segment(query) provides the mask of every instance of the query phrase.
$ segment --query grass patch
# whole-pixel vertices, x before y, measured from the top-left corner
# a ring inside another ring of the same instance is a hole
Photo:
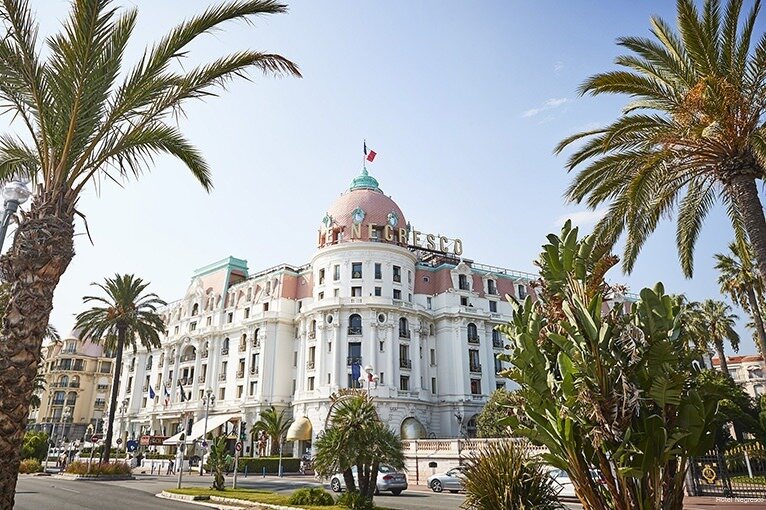
[[[311,506],[291,504],[288,503],[290,496],[289,494],[279,494],[274,492],[249,489],[227,489],[223,491],[218,491],[208,488],[201,488],[193,487],[195,488],[165,489],[165,492],[184,495],[195,496],[215,496],[229,498],[258,503],[281,505],[310,510],[349,510],[345,507],[336,505],[332,506]],[[382,507],[376,507],[376,510],[388,510]]]
[[[762,485],[766,485],[766,476],[756,476],[752,478],[743,474],[742,476],[734,476],[730,478],[730,481],[736,483],[741,484]]]

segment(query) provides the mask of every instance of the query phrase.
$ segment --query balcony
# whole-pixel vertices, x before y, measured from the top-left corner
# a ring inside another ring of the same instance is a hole
[[[250,374],[253,375],[258,375],[259,373],[259,368],[257,367],[252,367],[250,370]]]
[[[471,364],[469,370],[473,373],[481,373],[482,371],[482,369],[481,364]]]
[[[160,383],[156,383],[154,386],[154,389],[158,391],[160,390],[160,385],[161,387]]]
[[[105,401],[98,400],[94,402],[94,408],[99,409],[103,409],[105,406]]]
[[[148,364],[146,365],[145,366],[145,370],[147,370],[147,371],[152,369],[152,364]]]
[[[349,327],[348,330],[348,335],[362,335],[362,328],[360,327]]]
[[[208,358],[209,352],[208,350],[203,350],[200,355],[202,360]]]
[[[192,361],[194,361],[196,357],[194,356],[196,355],[188,354],[180,357],[180,362],[182,363]]]
[[[149,386],[148,385],[144,385],[142,390],[143,392],[147,392],[149,388]]]
[[[168,364],[170,365],[174,365],[175,363],[175,358],[173,357],[172,356],[169,360]]]
[[[480,342],[480,337],[477,335],[468,335],[468,343],[471,344],[479,344]]]
[[[401,275],[399,274],[394,274],[393,277],[393,281],[396,282],[401,282]]]
[[[400,368],[411,369],[412,367],[412,363],[410,359],[401,359],[400,358],[399,363]]]
[[[127,386],[126,389],[126,394],[130,394],[132,391],[132,386]]]
[[[362,358],[360,357],[348,356],[347,359],[347,366],[352,366],[350,365],[356,364],[361,365],[362,361]]]
[[[220,375],[219,373],[219,381],[225,381],[226,379],[226,375],[225,373],[221,373]]]
[[[129,372],[132,373],[135,371],[135,366],[131,364],[128,369]]]
[[[244,352],[246,349],[246,343],[240,343],[238,347],[239,352]]]
[[[224,355],[228,355],[229,351],[229,349],[228,347],[224,347],[223,349],[222,347],[221,354]]]
[[[65,401],[64,399],[59,399],[61,400],[53,400],[53,401],[52,405],[57,406],[63,406]]]
[[[306,368],[309,370],[313,370],[315,367],[315,362],[312,360],[306,362]]]
[[[158,362],[158,368],[162,368],[164,365],[164,361],[162,360]]]
[[[261,343],[260,339],[256,338],[253,338],[252,343],[253,347],[256,348],[260,348],[261,344]]]
[[[492,342],[493,346],[493,348],[502,349],[504,348],[504,343],[501,339],[497,338],[493,338]]]
[[[399,330],[399,338],[411,339],[411,335],[410,330]]]
[[[307,335],[308,339],[310,339],[312,340],[316,338],[316,331],[309,331]]]
[[[237,371],[236,377],[239,378],[237,379],[244,378],[244,369]]]
[[[199,376],[198,377],[198,382],[201,383],[205,383],[206,377],[205,375],[201,375]]]

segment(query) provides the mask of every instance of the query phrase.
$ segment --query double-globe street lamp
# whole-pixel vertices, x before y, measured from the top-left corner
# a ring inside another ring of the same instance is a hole
[[[212,389],[207,388],[205,392],[204,398],[205,408],[205,416],[203,434],[202,444],[203,452],[202,456],[199,462],[199,475],[203,477],[204,471],[204,462],[205,454],[208,450],[207,435],[207,429],[209,409],[210,405],[214,404],[215,400],[215,396]]]
[[[19,180],[11,180],[5,186],[2,191],[2,195],[4,200],[4,209],[2,219],[0,222],[0,251],[2,248],[8,226],[11,218],[18,209],[19,205],[25,202],[31,196],[31,192],[27,187],[25,183]]]
[[[63,438],[63,427],[64,422],[69,419],[70,413],[70,407],[65,406],[59,420],[60,427],[59,434],[59,439],[56,439],[55,430],[55,420],[52,424],[51,434],[49,438],[47,451],[46,456],[45,465],[45,469],[47,472],[49,460],[51,448],[52,444],[56,443],[57,447],[58,447],[59,440]],[[60,449],[57,449],[57,459],[60,455]]]
[[[374,368],[370,365],[364,366],[365,375],[361,375],[358,380],[363,387],[366,381],[367,387],[367,395],[369,398],[370,394],[371,386],[374,383],[377,387],[378,376],[374,374]]]
[[[128,398],[124,398],[120,406],[118,409],[121,415],[121,422],[123,430],[124,441],[125,453],[126,461],[127,459],[127,441],[128,435],[126,419],[126,413],[129,407],[130,402]],[[118,455],[119,453],[119,444],[118,446]]]

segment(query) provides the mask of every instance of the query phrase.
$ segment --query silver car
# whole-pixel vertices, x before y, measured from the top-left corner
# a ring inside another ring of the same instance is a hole
[[[394,495],[398,495],[408,487],[407,479],[404,473],[395,471],[392,467],[385,465],[380,465],[378,471],[376,487],[376,493],[384,491],[389,491]],[[337,493],[345,490],[345,482],[342,473],[335,473],[330,480],[330,487],[332,491]],[[357,468],[353,465],[352,470],[355,483],[358,483]]]
[[[456,492],[464,490],[465,468],[464,466],[459,466],[449,470],[445,473],[433,475],[427,479],[427,485],[433,491],[439,493],[445,490],[452,492]]]

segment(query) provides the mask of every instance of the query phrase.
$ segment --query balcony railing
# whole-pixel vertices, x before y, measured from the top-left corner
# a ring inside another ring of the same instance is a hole
[[[246,343],[240,343],[238,347],[239,352],[244,352],[246,349]]]
[[[362,328],[360,327],[349,327],[348,330],[348,334],[351,335],[361,335],[362,333]]]
[[[164,361],[159,361],[158,364],[158,368],[162,368],[164,364]]]
[[[356,357],[348,356],[347,359],[347,366],[351,366],[353,364],[360,364],[361,366],[362,361],[362,357]]]
[[[307,335],[308,339],[315,339],[316,337],[316,331],[309,331]]]
[[[228,355],[229,351],[229,349],[228,347],[224,347],[223,349],[222,347],[221,354],[224,355]]]
[[[482,369],[481,364],[474,364],[470,365],[470,372],[477,373],[481,373],[482,371]]]
[[[393,277],[393,281],[396,282],[401,282],[401,275],[399,274],[394,274]]]
[[[261,343],[260,339],[256,338],[253,338],[252,343],[254,348],[260,348],[261,344]]]
[[[219,373],[219,380],[221,381],[225,381],[226,379],[226,375],[225,373],[221,373],[220,375]]]
[[[244,376],[244,368],[243,370],[239,370],[236,375],[238,379],[239,378],[243,378]]]
[[[199,376],[198,377],[198,382],[201,383],[205,383],[206,377],[205,375],[201,375]]]
[[[404,338],[408,339],[412,337],[411,336],[410,330],[399,330],[399,338]]]
[[[315,362],[313,361],[307,361],[306,364],[306,368],[310,370],[313,370],[315,367]]]
[[[94,406],[94,407],[98,409],[106,407],[105,406],[105,401],[95,401]]]
[[[180,362],[184,362],[193,361],[196,359],[196,356],[191,354],[187,354],[180,357]]]
[[[173,357],[171,357],[168,362],[169,365],[174,365],[175,363],[175,358]]]
[[[493,338],[492,342],[493,346],[493,348],[497,348],[500,349],[504,348],[504,343],[501,339],[497,338],[498,339]]]
[[[143,390],[143,392],[147,392],[149,387],[148,385],[144,385],[143,388],[142,392]]]
[[[161,387],[160,383],[156,383],[154,386],[154,389],[158,391],[160,390],[160,385]]]
[[[259,368],[257,367],[252,367],[250,370],[250,374],[253,375],[258,375],[259,373]]]
[[[63,399],[59,400],[53,400],[53,401],[52,405],[56,406],[60,406],[64,405],[65,400]]]
[[[204,350],[200,352],[201,359],[205,359],[208,358],[209,352],[208,350]]]
[[[468,335],[468,343],[473,344],[479,344],[480,342],[480,337],[477,335]]]
[[[410,359],[401,359],[400,358],[399,363],[400,368],[412,369],[412,363]]]

